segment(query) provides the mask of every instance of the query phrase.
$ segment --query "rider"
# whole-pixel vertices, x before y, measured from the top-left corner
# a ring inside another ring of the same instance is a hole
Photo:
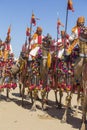
[[[11,39],[10,34],[7,34],[7,36],[4,43],[3,42],[4,46],[4,60],[6,61],[11,53],[13,53],[12,47],[10,43],[11,41]]]
[[[30,44],[31,44],[31,49],[33,45],[38,44],[40,45],[42,42],[43,36],[42,35],[42,31],[43,33],[42,27],[38,26],[36,30],[36,31],[32,37]]]
[[[83,27],[85,22],[85,18],[83,16],[79,16],[81,17],[78,17],[76,24],[77,25],[72,28],[72,33],[69,38],[70,42],[71,42],[79,37],[80,33],[81,27]]]
[[[79,39],[81,29],[84,25],[85,21],[85,18],[83,16],[79,16],[81,17],[78,17],[76,24],[77,25],[72,28],[72,32],[70,36],[69,37],[69,41],[71,44],[71,45],[67,51],[67,54],[70,55],[76,47],[77,49],[79,45],[78,37]]]
[[[34,34],[31,39],[30,46],[30,51],[31,49],[30,53],[30,57],[31,56],[35,57],[36,56],[39,49],[42,43],[42,41],[44,37],[42,34],[42,30],[43,32],[42,27],[38,26],[35,33]]]
[[[58,39],[58,50],[59,50],[58,54],[58,58],[61,59],[64,53],[64,51],[66,51],[69,46],[69,35],[64,33],[66,32],[63,30],[61,32],[61,37],[62,38]]]
[[[71,43],[72,44],[75,40],[79,38],[82,26],[83,27],[84,27],[85,19],[83,16],[79,16],[81,17],[78,17],[76,24],[76,26],[72,28],[72,32],[69,38],[69,40]],[[84,58],[80,56],[78,59],[78,60],[75,65],[74,68],[76,71],[75,70],[76,74],[75,74],[78,79],[81,74],[81,72],[82,68],[81,70],[83,64],[83,60]],[[77,40],[74,47],[78,44],[79,45],[78,41]]]

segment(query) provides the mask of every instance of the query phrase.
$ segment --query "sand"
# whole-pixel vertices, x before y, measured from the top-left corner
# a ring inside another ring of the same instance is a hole
[[[76,97],[75,93],[73,96],[72,103],[73,109],[68,111],[68,116],[67,123],[61,123],[62,116],[64,112],[65,108],[64,107],[61,109],[57,109],[55,105],[55,99],[54,92],[51,90],[49,94],[48,109],[46,111],[42,111],[41,108],[41,103],[38,101],[36,102],[37,106],[38,106],[36,111],[31,111],[31,100],[24,100],[24,107],[22,107],[21,97],[19,97],[19,90],[17,87],[15,90],[11,90],[10,93],[10,102],[7,102],[6,99],[6,91],[2,92],[0,103],[0,130],[79,130],[81,123],[81,110],[79,110],[79,113],[77,117],[73,117],[73,112],[75,109],[76,101]],[[67,94],[64,94],[62,103],[64,104],[65,100],[65,95]]]

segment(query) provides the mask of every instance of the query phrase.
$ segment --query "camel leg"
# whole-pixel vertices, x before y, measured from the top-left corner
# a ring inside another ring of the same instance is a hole
[[[21,83],[19,83],[19,93],[21,98],[22,94],[22,92],[21,89],[22,91]]]
[[[42,103],[42,111],[46,110],[46,99],[45,101],[46,95],[46,90],[42,89],[41,91]]]
[[[31,110],[32,111],[36,111],[36,102],[38,94],[38,90],[35,89],[33,92],[32,98],[33,96],[34,100],[32,102],[33,104]]]
[[[66,123],[67,117],[68,106],[67,105],[64,113],[64,114],[62,118],[61,123]]]
[[[67,121],[67,112],[69,107],[71,107],[71,92],[69,96],[69,92],[66,98],[66,106],[64,114],[62,119],[61,122],[64,123]]]
[[[0,91],[0,101],[1,99],[1,89]]]
[[[58,108],[60,108],[61,110],[62,104],[62,99],[63,93],[60,87],[59,92],[59,99]]]
[[[23,85],[22,86],[22,108],[24,104],[24,95],[25,89]]]
[[[68,95],[66,98],[66,105],[64,114],[62,118],[61,123],[66,123],[67,117],[68,105],[68,97],[67,99]]]
[[[7,97],[6,101],[10,102],[8,101],[10,101],[9,94],[10,91],[9,88],[6,88],[6,93]]]
[[[49,92],[47,92],[46,95],[46,104],[48,104],[48,96]]]
[[[74,116],[78,116],[78,110],[80,102],[80,90],[78,90],[77,101],[76,112],[75,110]]]
[[[33,99],[32,90],[30,93],[31,102],[33,105]]]
[[[57,94],[57,90],[53,91],[55,92],[55,96],[56,106],[58,109],[58,99]]]
[[[31,110],[32,111],[36,111],[36,99],[33,100],[33,104]]]
[[[86,114],[87,102],[87,96],[84,96],[84,100],[82,106],[82,113],[83,111],[82,116],[82,124],[80,130],[86,130]]]
[[[86,118],[87,104],[87,90],[86,85],[87,85],[84,81],[83,79],[83,85],[84,91],[83,89],[84,93],[83,98],[81,105],[82,103],[82,122],[80,130],[86,130]]]
[[[75,110],[74,116],[78,116],[78,111],[80,99],[78,97],[77,101],[76,112]]]
[[[36,111],[36,101],[38,94],[38,89],[37,91],[36,89],[32,91],[33,95],[32,94],[33,99],[32,97],[33,101],[32,103],[33,103],[31,110],[32,111]],[[34,81],[34,83],[37,87],[37,76],[35,75],[33,79]]]

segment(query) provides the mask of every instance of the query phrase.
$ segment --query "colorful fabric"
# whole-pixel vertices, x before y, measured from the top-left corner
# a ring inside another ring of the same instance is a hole
[[[51,65],[51,55],[49,51],[47,59],[47,65],[49,69]]]
[[[72,51],[77,44],[79,40],[77,39],[76,38],[67,50],[67,54],[70,55]]]
[[[41,44],[42,42],[42,36],[38,36],[38,44]]]
[[[68,2],[67,9],[70,10],[74,11],[72,0],[68,0]]]

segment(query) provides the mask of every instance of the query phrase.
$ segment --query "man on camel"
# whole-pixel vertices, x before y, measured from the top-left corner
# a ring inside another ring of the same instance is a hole
[[[64,33],[66,32],[63,30],[61,32],[61,38],[58,39],[58,44],[57,42],[58,46],[58,50],[59,50],[58,54],[58,58],[61,59],[64,54],[64,50],[66,53],[67,48],[68,50],[69,44],[69,35]]]
[[[41,27],[39,26],[38,26],[35,33],[34,34],[31,39],[30,46],[30,51],[31,49],[30,54],[30,58],[33,59],[31,58],[36,56],[38,51],[39,51],[40,47],[41,47],[42,41],[44,37],[42,34],[42,30],[43,31]]]
[[[78,45],[79,47],[79,39],[78,41],[81,31],[81,29],[84,27],[85,19],[83,16],[79,16],[81,17],[78,17],[76,24],[76,26],[72,28],[72,32],[69,38],[69,40],[71,44],[72,48],[69,48],[69,51],[73,52],[71,51]],[[84,58],[83,54],[79,54],[79,57],[76,62],[74,67],[76,74],[77,78],[78,77],[82,74],[81,73],[82,68],[81,70],[83,63]],[[73,44],[74,43],[76,44]],[[84,46],[83,47],[84,49]],[[81,48],[80,47],[80,49],[81,49]]]

